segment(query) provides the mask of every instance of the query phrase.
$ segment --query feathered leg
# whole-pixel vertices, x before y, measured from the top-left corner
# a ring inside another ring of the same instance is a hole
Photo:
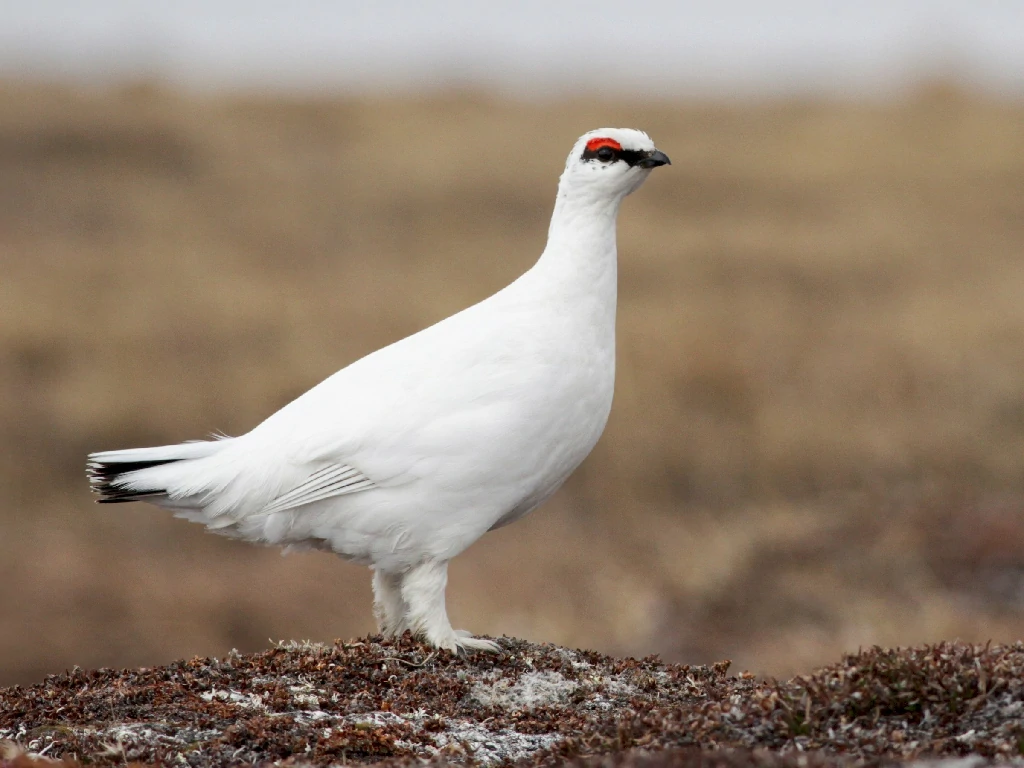
[[[401,583],[401,595],[407,609],[405,624],[414,634],[420,636],[432,645],[456,652],[462,649],[492,651],[499,651],[498,645],[492,641],[474,637],[466,631],[454,631],[446,614],[445,591],[447,580],[447,561],[428,561],[411,569],[404,574]]]
[[[402,596],[401,586],[402,574],[385,572],[375,568],[372,582],[374,595],[374,615],[377,621],[380,632],[387,637],[393,637],[401,635],[407,628],[405,621],[407,609]]]

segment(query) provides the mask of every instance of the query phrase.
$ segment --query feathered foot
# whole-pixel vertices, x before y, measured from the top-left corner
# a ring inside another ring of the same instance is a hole
[[[493,641],[475,637],[465,630],[453,630],[446,613],[445,592],[447,580],[447,562],[428,561],[412,568],[401,576],[400,594],[405,610],[402,624],[403,630],[407,628],[431,645],[454,652],[486,651],[498,652],[501,648]]]

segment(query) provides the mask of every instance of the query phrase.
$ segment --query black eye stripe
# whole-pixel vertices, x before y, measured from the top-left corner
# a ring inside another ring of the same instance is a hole
[[[615,160],[623,160],[630,166],[634,166],[642,160],[650,156],[649,152],[638,150],[626,150],[628,149],[615,150],[612,148]],[[600,160],[597,153],[602,149],[609,148],[608,144],[593,150],[586,148],[581,156],[582,161],[587,161]]]
[[[637,150],[627,150],[623,149],[619,154],[620,159],[624,160],[629,166],[634,166],[640,161],[649,157],[650,153],[645,151]]]

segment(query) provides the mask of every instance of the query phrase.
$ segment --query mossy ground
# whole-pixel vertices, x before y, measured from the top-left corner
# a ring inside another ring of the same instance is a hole
[[[665,664],[653,658],[638,661],[501,638],[502,654],[461,657],[405,639],[395,642],[374,638],[332,645],[286,644],[262,653],[186,661],[152,669],[76,671],[49,677],[40,685],[0,690],[0,736],[31,754],[78,759],[92,765],[144,764],[214,766],[268,763],[323,766],[344,763],[414,765],[426,760],[478,765],[554,766],[578,759],[615,766],[640,759],[638,750],[673,765],[876,765],[889,762],[973,756],[986,761],[1019,761],[1024,750],[1024,646],[974,646],[950,643],[914,649],[865,651],[808,675],[781,682],[747,674],[729,675],[727,661],[707,668]]]

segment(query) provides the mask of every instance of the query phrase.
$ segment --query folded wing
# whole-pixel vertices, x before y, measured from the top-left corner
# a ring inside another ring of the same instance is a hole
[[[299,484],[274,499],[261,510],[261,514],[271,514],[297,508],[310,503],[333,497],[349,494],[374,488],[376,484],[357,469],[345,464],[331,464],[315,471]]]

